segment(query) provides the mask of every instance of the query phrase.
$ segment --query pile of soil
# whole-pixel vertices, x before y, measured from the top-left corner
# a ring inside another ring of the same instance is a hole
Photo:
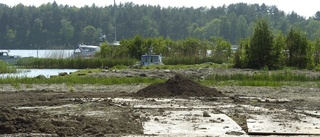
[[[8,134],[31,133],[43,133],[56,136],[79,136],[81,135],[96,136],[108,134],[143,134],[142,128],[143,130],[141,122],[137,122],[131,112],[127,112],[121,113],[117,119],[103,120],[82,115],[78,116],[72,116],[64,114],[54,115],[37,111],[9,108],[0,108],[0,134]]]
[[[150,85],[140,90],[136,93],[136,96],[141,97],[221,97],[226,96],[214,88],[210,88],[197,83],[190,79],[180,74],[176,74],[175,76],[169,79],[164,83],[159,83]]]

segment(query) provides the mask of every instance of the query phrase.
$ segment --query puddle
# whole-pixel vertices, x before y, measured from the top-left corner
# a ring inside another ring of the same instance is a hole
[[[65,72],[69,74],[70,73],[78,71],[78,69],[18,69],[18,72],[16,73],[8,73],[0,74],[0,78],[15,77],[26,77],[30,78],[40,76],[38,75],[43,75],[47,78],[50,78],[52,76],[56,76],[60,73],[64,73]]]

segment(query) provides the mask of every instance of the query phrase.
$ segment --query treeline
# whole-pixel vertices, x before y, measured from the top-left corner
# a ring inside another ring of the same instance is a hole
[[[125,39],[121,41],[121,45],[117,46],[112,46],[105,42],[101,44],[100,49],[100,53],[96,56],[103,58],[134,58],[140,61],[141,55],[147,54],[152,47],[153,54],[162,55],[166,59],[172,59],[176,61],[169,61],[166,63],[168,66],[168,62],[172,62],[171,64],[195,64],[207,62],[224,63],[229,63],[233,55],[232,52],[232,47],[231,43],[227,41],[220,37],[211,37],[210,40],[201,40],[197,38],[189,37],[185,39],[176,41],[168,38],[164,39],[163,37],[153,37],[145,38],[137,34],[134,38],[129,39]]]
[[[89,44],[99,44],[101,35],[105,35],[106,41],[112,42],[116,39],[119,40],[133,38],[136,34],[145,37],[162,37],[177,40],[193,37],[203,40],[210,40],[211,37],[221,37],[233,44],[238,44],[239,40],[250,36],[253,32],[255,22],[259,19],[263,18],[267,19],[269,27],[275,34],[279,29],[284,34],[288,34],[292,27],[298,28],[307,33],[308,38],[314,40],[320,36],[320,12],[315,13],[314,17],[307,19],[294,12],[286,13],[275,6],[268,6],[264,4],[253,4],[239,3],[226,6],[216,7],[202,7],[198,8],[176,7],[165,7],[146,5],[137,5],[133,3],[127,3],[102,7],[94,5],[81,7],[81,8],[65,5],[60,5],[55,2],[42,5],[38,7],[32,6],[25,6],[21,4],[11,7],[4,4],[0,4],[0,47],[3,48],[13,49],[52,48],[61,46],[71,48],[80,43]],[[115,39],[115,31],[118,33]]]
[[[180,64],[196,64],[208,62],[221,63],[229,63],[234,64],[234,67],[239,68],[266,69],[281,69],[287,67],[291,67],[301,69],[320,69],[320,38],[313,40],[309,39],[306,34],[298,28],[293,27],[290,29],[288,34],[284,34],[280,31],[277,33],[273,33],[266,20],[262,19],[256,22],[253,32],[249,37],[241,40],[239,46],[235,48],[233,48],[230,42],[220,37],[213,36],[208,40],[202,40],[198,38],[189,37],[185,39],[176,41],[168,38],[164,39],[163,37],[144,38],[138,35],[130,39],[125,39],[121,41],[121,45],[117,46],[111,46],[106,42],[100,45],[101,51],[97,56],[104,58],[134,58],[139,60],[142,55],[148,53],[151,46],[155,54],[162,54],[167,64],[173,65]]]
[[[308,38],[306,33],[297,28],[292,27],[287,35],[282,34],[284,33],[278,32],[277,34],[273,34],[266,20],[259,20],[256,24],[254,31],[251,37],[241,40],[240,45],[234,56],[234,61],[235,67],[243,68],[266,69],[280,69],[284,67],[292,67],[302,69],[320,69],[320,38],[315,39],[317,40],[312,40]]]

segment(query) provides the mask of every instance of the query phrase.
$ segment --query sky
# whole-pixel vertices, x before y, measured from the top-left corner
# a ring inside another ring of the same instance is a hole
[[[260,4],[264,3],[269,6],[274,5],[278,7],[278,8],[286,13],[290,13],[293,11],[302,16],[307,17],[305,18],[313,17],[317,11],[320,11],[320,1],[316,0],[116,0],[117,4],[121,3],[130,2],[141,5],[143,4],[150,5],[159,5],[162,7],[169,7],[167,6],[176,7],[191,7],[197,8],[202,6],[205,7],[209,7],[213,6],[216,7],[224,5],[222,4],[228,5],[234,3],[238,3],[242,2],[244,3],[253,4],[257,3]],[[55,0],[55,1],[59,4],[68,5],[73,5],[79,7],[86,5],[91,6],[94,2],[96,6],[108,6],[113,4],[114,0]],[[17,5],[17,4],[21,3],[25,5],[30,5],[39,6],[44,3],[53,2],[54,0],[4,0],[0,0],[0,4],[1,3],[11,6]]]

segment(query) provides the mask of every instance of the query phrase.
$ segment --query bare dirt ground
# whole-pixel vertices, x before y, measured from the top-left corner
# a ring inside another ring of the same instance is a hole
[[[196,91],[188,90],[199,85],[193,85],[183,80],[171,80],[171,87],[176,85],[168,96],[164,96],[162,91],[159,97],[152,94],[145,90],[148,85],[144,84],[116,85],[71,85],[62,84],[20,85],[18,88],[11,85],[0,85],[0,136],[145,136],[162,135],[187,136],[184,134],[154,132],[146,129],[146,125],[156,122],[162,124],[166,122],[167,116],[177,111],[190,112],[201,112],[201,115],[196,114],[192,114],[192,118],[187,118],[191,115],[186,115],[180,120],[185,121],[197,122],[197,120],[213,123],[223,123],[224,120],[219,119],[213,119],[213,114],[224,114],[230,117],[241,127],[241,131],[231,129],[217,136],[244,136],[248,135],[247,120],[254,116],[266,114],[271,115],[277,114],[279,118],[301,121],[307,116],[314,118],[319,119],[320,107],[320,88],[312,86],[296,87],[282,86],[284,87],[254,87],[232,86],[224,86],[218,87],[213,85],[207,89],[197,88],[197,91],[202,90],[201,96],[197,96]],[[132,77],[136,76],[151,77],[157,77],[168,79],[175,77],[175,72],[192,79],[201,79],[211,73],[254,73],[254,71],[233,69],[229,70],[204,68],[203,69],[171,70],[124,70],[120,71],[106,70],[100,73],[94,73],[89,75],[101,77],[108,77],[112,76],[121,77]],[[210,133],[203,133],[200,131],[214,129],[209,127],[201,127],[198,125],[194,130],[195,135],[189,134],[189,136],[215,136],[218,134]],[[311,127],[314,131],[320,133],[320,123],[314,123]],[[296,73],[304,73],[308,75],[319,75],[318,73],[309,71],[302,71]],[[178,90],[188,91],[188,93],[173,93]],[[185,84],[192,85],[187,88]],[[224,126],[223,129],[229,128],[228,126]],[[170,84],[169,79],[166,84]]]

